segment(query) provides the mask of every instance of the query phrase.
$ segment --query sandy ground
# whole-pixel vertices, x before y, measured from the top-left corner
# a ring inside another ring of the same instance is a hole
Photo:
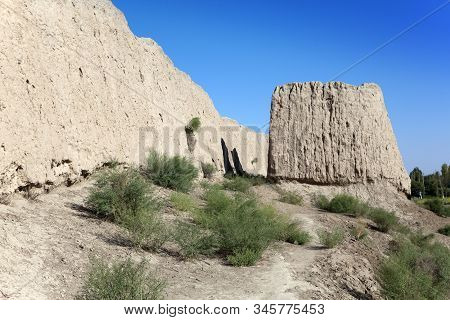
[[[91,181],[85,181],[69,188],[60,187],[31,201],[16,195],[9,206],[0,205],[0,299],[73,299],[79,291],[84,279],[90,257],[101,257],[109,261],[130,257],[137,260],[144,258],[148,261],[156,274],[167,280],[166,299],[381,299],[379,285],[376,281],[374,271],[389,243],[391,236],[371,229],[365,241],[355,241],[349,234],[343,244],[333,249],[322,249],[315,235],[317,229],[338,226],[348,230],[356,223],[354,219],[317,210],[306,203],[303,207],[277,202],[278,193],[269,185],[255,187],[253,191],[265,202],[273,205],[281,212],[300,222],[303,228],[314,235],[313,242],[304,247],[285,243],[277,243],[267,250],[256,266],[238,268],[226,265],[221,258],[205,258],[189,261],[182,261],[175,256],[164,253],[152,253],[134,249],[128,245],[123,231],[112,223],[94,218],[81,209],[89,188]],[[448,222],[425,210],[421,211],[413,203],[406,211],[416,218],[431,231]],[[166,215],[173,214],[172,209],[166,209]]]

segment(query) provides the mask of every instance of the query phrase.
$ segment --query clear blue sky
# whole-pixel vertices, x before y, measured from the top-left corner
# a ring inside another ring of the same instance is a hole
[[[291,0],[280,1],[158,0],[113,0],[114,4],[123,11],[133,32],[138,36],[151,38],[159,43],[178,68],[186,72],[207,91],[220,113],[249,126],[260,127],[269,120],[271,95],[275,86],[289,82],[319,81],[326,82],[377,47],[443,4],[446,0],[356,1],[313,1]],[[450,163],[450,4],[342,76],[337,80],[357,85],[366,82],[376,82],[383,88],[385,100],[404,161],[408,171],[417,166],[427,173],[438,170],[443,162]]]

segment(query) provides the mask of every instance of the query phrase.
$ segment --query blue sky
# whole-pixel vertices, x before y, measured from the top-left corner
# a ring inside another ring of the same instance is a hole
[[[220,113],[249,126],[260,127],[269,120],[271,94],[276,85],[292,82],[317,81],[327,82],[343,70],[441,5],[446,0],[408,1],[314,1],[288,0],[282,1],[156,0],[113,0],[114,4],[123,11],[133,32],[138,36],[151,38],[159,43],[178,68],[186,72],[207,91]],[[450,163],[450,4],[439,11],[336,80],[356,85],[366,82],[375,82],[381,86],[400,149],[408,171],[417,166],[427,173],[438,170],[443,162]]]

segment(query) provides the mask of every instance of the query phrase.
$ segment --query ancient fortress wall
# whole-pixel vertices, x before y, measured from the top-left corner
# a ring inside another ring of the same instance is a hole
[[[360,86],[354,86],[338,82],[325,83],[315,82],[293,83],[277,87],[273,93],[271,113],[269,159],[268,175],[272,177],[320,185],[347,185],[360,183],[365,184],[387,182],[406,194],[410,192],[410,180],[403,163],[386,109],[381,89],[376,84],[364,84]]]
[[[241,161],[249,172],[266,174],[267,138],[220,116],[206,92],[191,80],[189,76],[177,69],[154,40],[138,38],[132,34],[122,13],[108,0],[86,0],[80,1],[58,0],[3,0],[0,4],[0,113],[0,193],[6,193],[30,186],[50,188],[61,183],[75,181],[111,159],[138,164],[150,147],[171,154],[180,154],[193,158],[197,164],[214,162],[219,170],[223,168],[220,138],[226,139],[229,149],[236,148],[240,153]],[[189,150],[184,127],[194,117],[200,117],[203,127],[198,134],[195,150]],[[259,164],[251,163],[254,158],[260,159]]]

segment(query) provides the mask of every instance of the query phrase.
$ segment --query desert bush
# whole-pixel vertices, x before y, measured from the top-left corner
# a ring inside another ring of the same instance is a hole
[[[424,204],[425,208],[426,208],[440,216],[446,217],[450,217],[450,208],[446,207],[445,204],[444,200],[443,200],[439,198],[432,198],[434,199],[429,199],[424,202]]]
[[[187,133],[193,133],[197,131],[201,126],[201,122],[199,117],[193,117],[186,126],[185,129]]]
[[[216,167],[211,163],[202,163],[202,165],[201,165],[204,177],[205,178],[210,179],[216,171]]]
[[[441,244],[428,241],[422,241],[416,244],[408,239],[402,239],[397,241],[391,250],[389,257],[384,260],[379,270],[378,274],[383,291],[384,296],[388,299],[405,299],[409,300],[428,299],[448,299],[450,290],[450,253],[448,248]]]
[[[77,298],[85,300],[157,300],[162,299],[165,286],[164,281],[156,278],[150,274],[145,261],[136,263],[127,258],[127,260],[109,265],[103,261],[99,260],[92,260],[90,268],[80,294]]]
[[[329,200],[326,196],[319,194],[315,194],[312,199],[313,205],[317,208],[327,211],[329,206],[330,201]]]
[[[303,198],[295,193],[293,192],[285,191],[281,191],[279,201],[281,202],[288,203],[294,205],[302,205],[303,203]]]
[[[251,266],[255,264],[261,257],[262,253],[260,250],[255,250],[247,248],[243,248],[245,249],[237,249],[230,255],[226,258],[231,265],[240,267],[243,266]]]
[[[367,214],[369,210],[369,206],[358,199],[350,195],[345,194],[337,195],[330,201],[326,210],[331,212],[338,213],[348,214],[354,216],[362,216]]]
[[[364,238],[368,235],[368,232],[365,225],[359,223],[351,229],[351,234],[356,240],[360,240]]]
[[[170,201],[174,208],[180,211],[188,212],[192,212],[197,209],[198,209],[198,206],[194,198],[187,194],[179,192],[173,192],[170,196]]]
[[[165,188],[169,188],[181,192],[188,192],[192,187],[194,181],[198,175],[198,170],[188,158],[178,156],[170,157],[166,155],[160,155],[155,151],[151,151],[147,159],[147,165],[143,168],[143,172],[146,177],[155,184]]]
[[[252,185],[252,183],[247,179],[243,177],[237,176],[225,180],[223,183],[223,187],[228,190],[233,191],[241,192],[243,193],[247,193],[250,189]]]
[[[385,210],[381,208],[372,208],[368,214],[368,218],[372,220],[376,225],[378,229],[379,230],[383,232],[387,232],[392,228],[398,223],[398,219],[393,212],[390,212]]]
[[[175,228],[174,240],[178,245],[180,249],[179,254],[184,258],[193,258],[199,255],[210,255],[217,251],[219,246],[218,244],[218,240],[216,235],[194,224],[180,221],[178,221]]]
[[[327,248],[333,248],[343,242],[345,235],[342,229],[336,228],[331,231],[323,230],[319,230],[318,233],[319,240],[322,245]]]
[[[298,245],[303,245],[309,243],[311,240],[311,235],[306,231],[301,230],[297,223],[293,222],[289,222],[287,221],[285,222],[280,222],[282,223],[281,228],[281,233],[279,239],[279,240]]]
[[[226,255],[230,263],[238,265],[247,265],[244,260],[253,264],[261,255],[271,242],[281,239],[284,236],[287,240],[287,222],[279,216],[272,207],[264,206],[259,205],[255,199],[239,194],[234,197],[227,196],[225,192],[217,188],[211,188],[206,190],[204,197],[206,203],[204,208],[197,213],[195,217],[197,223],[210,230],[218,236],[220,252]],[[292,240],[302,240],[300,236],[291,232],[290,236]]]
[[[441,227],[438,231],[438,233],[448,236],[450,236],[450,224],[445,225],[442,229]]]
[[[122,170],[124,171],[112,170],[103,171],[99,174],[86,202],[89,207],[98,215],[107,218],[125,228],[129,232],[130,238],[135,245],[142,246],[159,247],[165,241],[164,228],[161,221],[159,212],[160,206],[160,201],[153,195],[153,191],[151,187],[143,177],[134,169]]]

